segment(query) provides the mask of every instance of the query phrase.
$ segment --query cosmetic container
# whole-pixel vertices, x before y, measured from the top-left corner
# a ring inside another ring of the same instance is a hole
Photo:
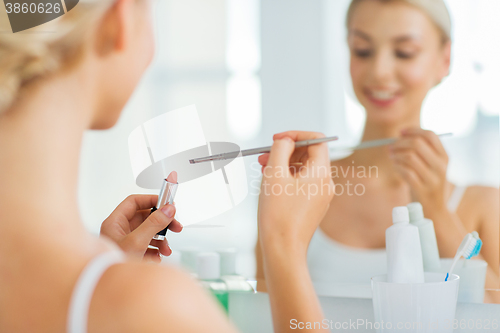
[[[162,188],[159,195],[157,205],[151,209],[151,213],[155,212],[157,209],[161,209],[164,206],[168,204],[173,204],[173,203],[178,186],[177,182],[171,182],[165,179],[163,183]],[[153,238],[154,240],[158,240],[162,241],[165,240],[168,227],[157,233]],[[176,178],[178,176],[175,176],[175,180]]]
[[[422,259],[422,253],[419,236],[418,228],[409,223],[409,213],[407,207],[395,207],[392,214],[393,218],[393,225],[386,230],[387,273],[387,281],[395,283],[424,283],[424,275]]]
[[[413,333],[429,333],[433,332],[448,333],[453,332],[459,285],[459,277],[453,273],[446,282],[444,281],[446,274],[425,272],[424,277],[424,283],[391,283],[387,281],[387,275],[375,276],[371,279],[375,322],[374,327],[378,333],[398,332]]]
[[[229,293],[236,292],[249,292],[253,293],[254,289],[251,284],[247,282],[246,278],[237,274],[236,269],[236,260],[237,254],[236,250],[232,249],[228,249],[219,251],[221,266],[220,265],[221,274],[221,278],[226,284]]]
[[[172,255],[167,256],[161,255],[161,264],[169,265],[179,267],[181,267],[181,253],[178,251],[174,251],[170,254]]]
[[[462,258],[458,262],[454,269],[453,273],[460,276],[460,283],[458,295],[458,302],[477,303],[483,303],[485,294],[485,283],[488,263],[486,261],[476,258],[467,260]],[[442,258],[440,261],[442,266],[435,272],[447,273],[449,270],[453,261],[453,258]]]
[[[410,223],[418,228],[422,253],[423,267],[425,271],[434,272],[440,269],[440,258],[433,221],[424,217],[422,205],[418,202],[413,202],[407,205],[409,211]]]
[[[200,253],[199,249],[193,248],[186,248],[179,251],[181,252],[181,256],[180,261],[182,267],[191,273],[191,274],[196,275],[197,267],[197,259],[198,253]]]
[[[220,257],[218,253],[214,252],[207,252],[203,253],[199,253],[197,257],[197,275],[201,285],[215,297],[228,314],[228,292],[226,283],[220,278]]]

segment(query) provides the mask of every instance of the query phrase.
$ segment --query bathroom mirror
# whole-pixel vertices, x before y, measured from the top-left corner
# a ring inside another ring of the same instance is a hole
[[[420,119],[422,127],[438,134],[454,133],[441,140],[446,156],[430,143],[424,148],[437,150],[428,162],[437,168],[445,168],[447,184],[420,191],[426,214],[435,201],[429,198],[441,190],[448,214],[440,215],[434,222],[447,257],[452,257],[461,240],[456,230],[447,237],[442,225],[457,224],[457,218],[467,220],[460,231],[478,231],[483,241],[482,258],[489,263],[488,282],[479,292],[489,295],[488,302],[500,303],[498,226],[499,136],[498,61],[500,50],[497,44],[500,28],[497,18],[498,3],[470,0],[445,2],[451,14],[451,74],[440,81],[446,57],[443,50],[441,30],[422,11],[396,1],[384,3],[374,2],[366,8],[361,0],[355,18],[358,30],[348,37],[345,21],[350,0],[164,0],[156,3],[157,54],[154,63],[128,106],[117,128],[107,133],[89,133],[84,143],[80,195],[83,219],[90,230],[97,234],[100,224],[122,199],[131,193],[154,193],[136,186],[130,169],[126,144],[129,132],[154,116],[195,103],[207,141],[235,142],[243,149],[272,144],[272,134],[292,129],[317,131],[341,137],[339,141],[331,144],[332,175],[337,184],[335,202],[312,241],[309,264],[319,292],[345,297],[365,297],[369,289],[369,276],[385,273],[384,233],[391,224],[391,210],[394,205],[405,205],[418,196],[408,187],[401,186],[402,173],[411,169],[381,157],[387,147],[351,153],[337,149],[357,144],[365,132],[365,138],[379,138]],[[255,258],[257,197],[260,183],[260,167],[255,156],[244,159],[247,170],[249,194],[242,204],[227,212],[168,239],[175,253],[192,247],[202,250],[234,248],[238,251],[237,271],[242,275],[255,280],[258,262]],[[412,38],[396,42],[391,39],[403,30]],[[479,264],[471,280],[484,273]],[[407,21],[394,18],[394,12],[409,17]],[[478,215],[488,219],[488,225],[480,224]],[[350,48],[357,54],[351,63]],[[388,57],[375,57],[377,50]],[[391,110],[390,103],[403,106]],[[468,299],[477,302],[477,293]]]

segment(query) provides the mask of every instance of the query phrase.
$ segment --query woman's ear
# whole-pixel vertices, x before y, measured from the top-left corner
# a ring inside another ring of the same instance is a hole
[[[448,76],[450,72],[451,54],[451,42],[452,41],[448,40],[442,45],[441,54],[442,52],[442,59],[438,73],[439,73],[438,82],[439,83],[447,76]]]
[[[116,0],[114,4],[108,9],[101,19],[95,32],[95,50],[98,55],[105,56],[110,53],[123,51],[129,42],[132,31],[133,23],[133,0]]]

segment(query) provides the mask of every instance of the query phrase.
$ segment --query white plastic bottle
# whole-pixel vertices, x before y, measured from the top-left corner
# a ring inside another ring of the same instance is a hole
[[[424,271],[434,272],[439,271],[441,267],[438,247],[433,222],[432,220],[424,218],[422,205],[418,202],[414,202],[407,205],[409,211],[410,221],[411,224],[416,226],[419,230],[419,234],[421,246]]]
[[[228,312],[228,293],[227,286],[224,281],[220,279],[220,257],[218,253],[212,252],[206,252],[197,254],[197,275],[201,285],[211,293],[220,303],[226,312]]]
[[[409,216],[408,207],[394,207],[392,214],[394,224],[386,230],[387,269],[387,281],[394,283],[424,283],[424,278],[421,247],[420,242],[418,228],[409,223]]]
[[[254,290],[251,284],[247,282],[245,278],[241,276],[236,273],[236,260],[237,254],[236,250],[232,249],[225,249],[218,252],[220,256],[220,262],[221,278],[226,284],[229,292],[249,292],[253,293]]]
[[[181,255],[180,262],[181,266],[187,270],[194,275],[196,275],[197,269],[197,258],[198,254],[200,251],[198,249],[194,248],[186,248],[180,251]]]

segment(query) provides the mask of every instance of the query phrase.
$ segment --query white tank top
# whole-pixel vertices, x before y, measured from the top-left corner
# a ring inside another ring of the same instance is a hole
[[[92,259],[83,270],[74,288],[68,312],[67,329],[67,333],[87,333],[87,327],[89,307],[95,289],[100,279],[106,270],[113,265],[119,263],[124,262],[125,256],[123,252],[119,251],[112,251],[103,253]]]
[[[319,228],[318,228],[312,238],[308,250],[307,259],[309,271],[312,280],[315,284],[322,285],[322,283],[351,285],[356,284],[363,284],[369,286],[371,277],[387,273],[387,260],[385,248],[375,249],[366,249],[349,246],[340,243],[330,238]],[[456,186],[452,193],[448,202],[448,207],[450,211],[454,212],[458,206],[464,193],[466,188]]]

